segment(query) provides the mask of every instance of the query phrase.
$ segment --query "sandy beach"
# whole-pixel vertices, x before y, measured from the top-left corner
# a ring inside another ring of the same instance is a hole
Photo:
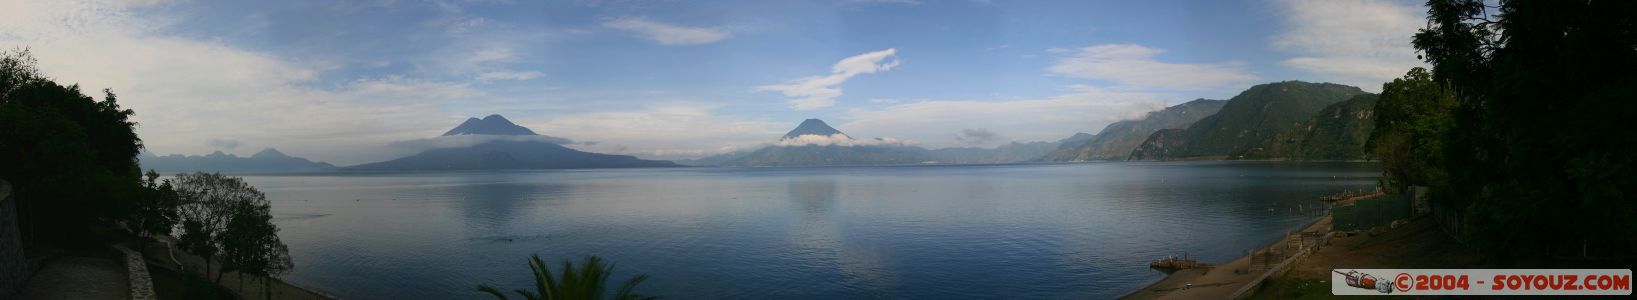
[[[1214,266],[1208,269],[1190,269],[1176,271],[1160,281],[1126,295],[1121,299],[1221,299],[1226,298],[1264,274],[1266,270],[1259,269],[1241,273],[1233,270],[1244,270],[1251,266],[1253,259],[1249,256],[1242,256],[1230,262]],[[1322,235],[1328,233],[1331,226],[1331,217],[1327,215],[1303,228],[1300,232],[1318,232]],[[1286,244],[1298,236],[1288,235],[1278,241],[1274,245]]]

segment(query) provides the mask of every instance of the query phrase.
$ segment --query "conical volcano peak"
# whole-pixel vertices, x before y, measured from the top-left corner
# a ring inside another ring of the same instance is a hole
[[[276,158],[289,157],[289,156],[273,148],[266,148],[252,155],[251,158]]]
[[[493,114],[480,119],[476,118],[470,118],[465,121],[455,128],[442,135],[444,136],[467,135],[538,135],[533,131],[521,126],[514,124],[501,115]]]
[[[830,126],[820,119],[806,119],[797,127],[786,134],[780,139],[793,139],[805,135],[813,135],[828,136],[837,134],[846,135]]]

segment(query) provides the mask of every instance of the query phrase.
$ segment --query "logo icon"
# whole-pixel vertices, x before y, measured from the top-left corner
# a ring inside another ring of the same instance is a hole
[[[1345,273],[1338,271],[1332,271],[1344,276],[1346,284],[1350,286],[1370,290],[1375,290],[1381,293],[1391,293],[1394,288],[1394,284],[1381,280],[1373,275],[1362,273],[1355,270]],[[1409,275],[1401,273],[1398,279],[1402,280]]]

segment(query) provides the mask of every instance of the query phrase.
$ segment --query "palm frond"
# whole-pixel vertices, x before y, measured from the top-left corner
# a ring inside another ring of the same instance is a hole
[[[608,281],[614,272],[615,264],[607,263],[598,256],[587,256],[577,269],[573,260],[564,260],[560,275],[555,277],[551,271],[538,255],[532,255],[528,261],[535,280],[535,291],[520,289],[513,291],[527,300],[549,299],[554,300],[595,300],[610,296],[614,299],[624,300],[633,299],[658,299],[654,297],[638,295],[633,292],[635,286],[648,279],[648,275],[637,275],[621,284],[612,296],[607,293]],[[479,285],[478,290],[502,300],[509,300],[500,290],[486,285]]]
[[[634,293],[633,291],[636,286],[650,277],[645,274],[635,276],[628,280],[617,289],[612,299],[619,300],[650,299],[657,299],[657,297],[647,297]]]
[[[487,285],[481,284],[477,286],[477,290],[481,292],[487,293],[494,296],[498,299],[503,300],[509,300],[509,298],[496,288]]]

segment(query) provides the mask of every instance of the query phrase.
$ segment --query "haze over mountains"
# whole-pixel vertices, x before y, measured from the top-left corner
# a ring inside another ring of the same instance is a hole
[[[1255,85],[1228,100],[1198,99],[1148,113],[1141,119],[1120,121],[1108,125],[1095,134],[1079,133],[1058,141],[1013,142],[990,148],[962,147],[927,149],[892,138],[855,138],[817,119],[806,119],[778,139],[760,148],[679,161],[683,166],[818,166],[844,165],[963,164],[1121,160],[1256,159],[1289,160],[1367,160],[1363,145],[1374,125],[1371,121],[1376,96],[1349,85],[1289,81]],[[337,170],[465,170],[672,167],[678,163],[640,159],[632,156],[592,153],[565,147],[570,140],[538,134],[497,114],[480,118],[470,118],[438,137],[402,142],[425,150],[407,157],[340,168],[329,164],[286,155],[270,148],[247,158],[218,152],[203,156],[157,155],[145,152],[140,157],[144,167],[165,172],[200,171],[247,173],[305,172]]]
[[[991,148],[957,147],[930,150],[889,138],[855,139],[817,119],[808,119],[770,145],[753,151],[733,153],[709,157],[690,162],[700,165],[743,166],[809,166],[866,165],[947,164],[1013,163],[1034,160],[1056,148],[1063,142],[1014,142]]]
[[[1066,143],[1040,160],[1047,161],[1064,162],[1102,160],[1124,160],[1139,145],[1155,132],[1164,129],[1177,129],[1184,128],[1208,116],[1216,113],[1229,101],[1198,99],[1146,114],[1142,119],[1121,121],[1110,124],[1095,135],[1088,135],[1076,142]],[[1081,137],[1082,133],[1070,138]]]
[[[264,173],[310,172],[334,170],[336,166],[323,162],[314,162],[304,158],[290,156],[272,148],[267,148],[248,157],[242,157],[217,151],[207,155],[193,156],[175,154],[162,156],[146,151],[141,152],[137,157],[142,170],[154,170],[164,174],[187,172]]]

